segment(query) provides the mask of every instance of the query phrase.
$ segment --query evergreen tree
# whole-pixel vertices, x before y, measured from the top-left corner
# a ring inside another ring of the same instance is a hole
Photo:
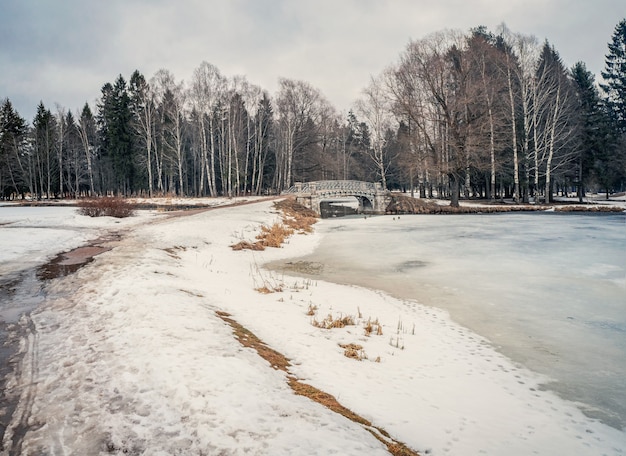
[[[605,93],[607,98],[607,102],[621,132],[626,134],[626,19],[622,19],[616,27],[611,41],[608,45],[609,49],[609,53],[606,57],[605,64],[605,70],[601,73],[605,82],[601,86]]]
[[[106,160],[109,167],[109,172],[103,175],[106,187],[122,194],[131,194],[135,189],[136,171],[133,157],[132,134],[130,100],[124,78],[120,75],[112,86],[109,82],[103,86],[98,118],[101,140],[102,155]]]
[[[253,178],[254,184],[252,186],[255,194],[261,194],[264,188],[269,187],[276,170],[276,162],[275,145],[272,141],[275,129],[273,108],[269,96],[264,92],[262,98],[259,103],[255,119],[255,154]]]
[[[11,195],[20,194],[24,198],[25,192],[29,190],[26,166],[26,155],[25,148],[28,129],[26,122],[14,109],[12,104],[8,98],[2,102],[0,109],[0,185],[3,197],[10,197]]]
[[[585,187],[591,177],[595,177],[596,181],[606,187],[615,177],[612,172],[615,168],[615,155],[610,152],[613,150],[610,120],[608,114],[604,108],[592,73],[587,70],[584,62],[577,62],[571,71],[572,78],[576,92],[576,110],[578,114],[580,146],[580,152],[578,160],[578,195],[581,202],[584,195]]]
[[[96,138],[96,125],[94,117],[88,103],[84,104],[78,124],[78,130],[83,153],[85,157],[87,168],[87,174],[89,181],[90,196],[95,196],[94,170],[97,159],[95,144]]]

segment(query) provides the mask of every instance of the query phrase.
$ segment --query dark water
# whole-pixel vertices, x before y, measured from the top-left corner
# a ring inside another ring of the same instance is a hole
[[[527,213],[523,214],[461,215],[424,215],[324,220],[318,229],[325,234],[314,254],[297,260],[316,266],[310,275],[325,280],[359,285],[382,290],[403,299],[409,299],[448,310],[454,320],[491,340],[495,347],[514,360],[555,380],[545,386],[567,399],[578,402],[585,413],[617,428],[626,428],[626,265],[626,214],[580,214]]]

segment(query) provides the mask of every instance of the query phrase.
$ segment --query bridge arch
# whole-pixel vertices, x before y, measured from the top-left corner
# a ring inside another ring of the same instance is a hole
[[[380,183],[375,183],[351,180],[328,180],[324,181],[317,181],[305,183],[296,183],[282,194],[294,194],[297,201],[320,214],[320,205],[321,201],[335,198],[348,197],[356,197],[359,202],[359,212],[374,213],[384,213],[388,204],[390,199],[388,191],[384,189]]]

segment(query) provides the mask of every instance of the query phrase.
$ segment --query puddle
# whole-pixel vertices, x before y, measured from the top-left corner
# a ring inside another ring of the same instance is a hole
[[[95,256],[111,249],[110,247],[90,246],[85,247],[80,247],[69,252],[59,254],[53,259],[39,268],[37,272],[37,277],[41,280],[49,280],[69,275],[75,272],[79,269],[93,260]]]
[[[49,280],[69,275],[75,272],[85,265],[93,261],[94,257],[114,248],[111,244],[121,238],[121,234],[117,233],[111,233],[93,241],[88,245],[76,248],[68,252],[61,253],[44,265],[38,268],[37,277],[41,280]]]

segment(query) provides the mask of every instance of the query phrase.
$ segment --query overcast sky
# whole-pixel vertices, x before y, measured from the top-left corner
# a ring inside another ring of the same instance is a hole
[[[9,98],[20,114],[31,122],[40,99],[53,112],[57,103],[75,111],[88,102],[94,106],[104,82],[113,82],[120,73],[127,79],[136,68],[149,79],[160,68],[171,70],[177,79],[189,81],[194,70],[203,60],[213,64],[226,76],[245,75],[247,79],[274,94],[279,77],[304,80],[320,90],[339,111],[347,111],[371,78],[396,61],[410,39],[419,39],[432,32],[448,28],[465,30],[484,24],[492,31],[504,22],[512,31],[534,35],[541,41],[548,39],[555,47],[568,67],[579,61],[585,62],[589,70],[597,74],[603,69],[607,45],[618,22],[626,16],[626,2],[621,0],[138,0],[0,0],[0,99]]]

